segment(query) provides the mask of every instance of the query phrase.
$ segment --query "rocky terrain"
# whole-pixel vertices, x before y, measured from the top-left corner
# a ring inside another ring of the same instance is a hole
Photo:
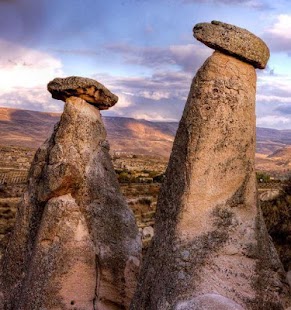
[[[267,228],[276,246],[276,248],[280,256],[285,269],[291,271],[291,246],[290,248],[291,240],[291,185],[290,181],[283,185],[281,190],[277,191],[273,191],[273,195],[272,195],[266,199],[261,195],[261,205]]]
[[[215,50],[198,71],[193,80],[182,118],[179,124],[165,176],[157,203],[157,210],[155,222],[155,234],[143,262],[139,283],[131,306],[131,310],[164,309],[284,309],[291,305],[290,288],[286,283],[286,275],[266,229],[260,207],[257,201],[255,165],[255,124],[256,68],[264,69],[269,58],[269,49],[263,41],[246,30],[224,23],[214,21],[198,24],[193,29],[194,37]]]
[[[256,68],[265,69],[269,56],[269,49],[262,40],[246,30],[217,21],[195,25],[193,32],[195,38],[215,50],[199,70],[194,78],[182,117],[176,133],[175,123],[160,124],[126,119],[107,118],[111,134],[111,157],[100,110],[108,109],[117,102],[118,98],[97,81],[78,77],[56,78],[47,85],[52,97],[66,102],[59,123],[52,128],[53,119],[60,116],[52,114],[44,127],[44,112],[34,123],[41,133],[51,130],[50,137],[38,149],[32,161],[31,168],[26,171],[38,141],[33,139],[34,130],[30,128],[30,138],[20,130],[19,123],[28,130],[29,124],[25,118],[35,112],[26,111],[24,118],[6,109],[3,130],[17,127],[9,140],[0,150],[5,157],[0,168],[0,218],[1,247],[6,247],[0,263],[0,310],[69,309],[100,309],[104,310],[125,309],[138,310],[239,309],[291,309],[290,274],[285,272],[268,231],[272,236],[286,270],[290,270],[290,209],[291,185],[276,182],[276,187],[259,192],[263,213],[257,198],[257,179],[263,183],[272,179],[263,172],[256,177],[255,165],[256,135],[255,120]],[[260,170],[272,173],[281,165],[280,175],[289,175],[289,140],[281,133],[263,130],[261,139],[257,145],[257,166],[261,164]],[[144,260],[141,266],[142,246],[143,239]],[[272,134],[270,140],[265,138],[266,132]],[[16,229],[11,231],[14,220]],[[170,159],[166,166],[171,147]],[[127,136],[123,140],[119,134]]]
[[[36,145],[40,144],[49,134],[55,124],[59,119],[59,114],[55,114],[0,108],[0,126],[4,133],[0,139],[5,145],[0,146],[0,184],[0,220],[0,256],[7,243],[14,224],[16,208],[25,187],[25,182],[13,182],[13,175],[20,172],[26,176],[34,155]],[[173,139],[178,123],[154,123],[126,118],[104,117],[105,123],[109,132],[109,136],[119,148],[112,154],[113,161],[116,171],[131,171],[130,176],[138,177],[142,176],[149,177],[148,171],[153,170],[157,174],[161,174],[165,171],[172,142],[168,140],[162,141],[169,146],[163,150],[165,156],[160,157],[153,155],[160,152],[160,145],[151,140],[152,136],[144,133],[144,138],[141,134],[150,128],[150,132],[156,132],[156,137],[167,136]],[[258,139],[257,146],[256,160],[256,170],[266,171],[277,178],[289,174],[289,163],[291,157],[288,138],[290,134],[288,130],[283,131],[263,128],[257,128]],[[133,183],[122,182],[121,189],[134,213],[143,241],[145,251],[153,235],[154,219],[156,204],[160,183]],[[276,198],[279,194],[277,183],[273,185],[262,183],[258,185],[264,193],[274,193],[273,187],[275,186],[275,194],[269,202],[265,200],[262,205],[264,214],[267,218],[268,231],[277,235],[278,228],[282,222],[277,220],[284,213],[291,212],[289,204],[281,213],[281,206],[271,207],[276,204]],[[286,249],[284,244],[288,244],[291,234],[290,230],[283,234],[279,234],[280,238],[273,236],[276,247],[280,254],[286,270],[288,270],[289,262],[291,255]],[[131,148],[129,154],[124,146],[127,141],[126,137],[135,137],[130,144]],[[142,143],[142,148],[135,150],[135,146]],[[15,139],[9,140],[14,133]],[[135,153],[146,153],[140,156]],[[150,144],[151,150],[147,149]],[[138,131],[142,128],[141,133]],[[157,134],[162,131],[161,135]]]
[[[257,144],[256,151],[257,153],[264,154],[270,154],[283,147],[291,144],[291,130],[280,130],[268,128],[265,128],[257,127],[256,133],[257,137],[256,144]]]
[[[1,145],[10,146],[10,145],[17,146],[27,147],[31,148],[36,149],[48,138],[52,131],[54,126],[60,118],[60,114],[48,113],[44,113],[24,110],[20,110],[7,108],[0,108],[1,130]]]
[[[115,117],[103,117],[104,122],[108,133],[108,138],[110,142],[112,151],[119,153],[125,153],[153,155],[168,157],[171,150],[172,144],[178,123],[168,123],[150,122],[142,120],[137,120],[129,118]],[[60,119],[60,114],[47,113],[32,111],[21,110],[5,108],[0,108],[0,130],[3,133],[0,138],[0,145],[9,145],[27,147],[37,149],[44,140],[49,136],[52,131],[54,126]]]
[[[105,116],[103,118],[108,134],[108,138],[110,142],[112,151],[123,154],[126,153],[162,156],[168,158],[170,153],[175,134],[178,127],[178,122],[153,122],[122,117],[113,117]],[[60,114],[43,112],[31,111],[7,108],[0,107],[0,129],[2,134],[0,137],[0,145],[5,146],[19,146],[36,149],[51,133],[55,124],[59,121]],[[257,142],[256,153],[264,155],[266,157],[274,152],[291,144],[291,130],[280,130],[257,127]]]
[[[55,79],[48,84],[48,89],[54,98],[66,101],[64,111],[58,124],[49,138],[37,151],[30,168],[26,187],[17,210],[15,227],[0,263],[0,309],[10,310],[71,309],[119,309],[128,308],[136,287],[141,257],[141,240],[133,214],[121,192],[111,159],[105,130],[100,114],[100,110],[109,108],[117,102],[118,98],[97,81],[78,77],[71,77],[64,79]]]

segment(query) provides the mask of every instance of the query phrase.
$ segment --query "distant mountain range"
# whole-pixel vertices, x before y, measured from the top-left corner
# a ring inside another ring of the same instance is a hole
[[[168,157],[170,153],[175,134],[178,126],[178,122],[154,122],[129,118],[117,117],[103,117],[108,134],[108,138],[112,150],[116,152],[122,152],[161,156]],[[45,139],[50,136],[54,126],[60,118],[60,114],[56,113],[48,113],[24,110],[5,108],[0,108],[0,145],[10,145],[34,148],[38,148]],[[275,152],[291,145],[291,130],[280,130],[257,127],[257,153],[262,155],[257,157],[267,160],[272,158],[271,154]],[[290,152],[280,152],[289,155]]]
[[[104,123],[107,130],[109,140],[112,151],[140,154],[153,155],[168,157],[171,150],[174,137],[178,124],[177,122],[151,122],[143,120],[138,120],[130,118],[116,117],[103,117]],[[45,139],[49,137],[55,124],[59,121],[60,113],[51,113],[5,108],[0,108],[0,145],[9,145],[26,147],[31,148],[37,148],[42,144]]]

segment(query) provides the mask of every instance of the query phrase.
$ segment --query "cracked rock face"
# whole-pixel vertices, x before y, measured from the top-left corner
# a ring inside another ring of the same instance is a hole
[[[99,110],[80,98],[71,97],[66,100],[65,108],[60,121],[55,127],[53,134],[37,151],[29,173],[28,186],[19,207],[15,229],[1,264],[1,288],[2,304],[5,310],[75,309],[127,309],[135,289],[140,260],[141,244],[133,214],[120,192],[118,183],[108,151],[108,144],[106,140],[106,133],[101,118]]]
[[[194,26],[193,33],[195,38],[211,48],[233,56],[251,64],[256,68],[264,69],[270,56],[269,47],[259,38],[245,29],[240,28],[233,25],[228,24],[216,21],[212,21],[211,23],[200,23]]]
[[[118,97],[109,91],[105,86],[98,82],[92,79],[80,77],[72,76],[65,78],[56,78],[49,83],[47,87],[53,98],[56,99],[66,101],[66,99],[73,96],[81,98],[97,107],[99,110],[103,110],[108,109],[114,105],[115,105],[118,100]]]
[[[253,66],[231,56],[216,51],[206,61],[195,76],[175,139],[165,178],[158,200],[154,237],[144,260],[138,285],[131,307],[132,310],[215,309],[283,309],[290,305],[290,294],[283,268],[265,227],[261,212],[257,202],[254,164],[255,146],[255,111],[256,73]]]

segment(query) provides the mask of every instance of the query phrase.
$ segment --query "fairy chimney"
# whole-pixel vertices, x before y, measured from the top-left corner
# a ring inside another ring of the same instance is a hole
[[[290,306],[290,293],[282,266],[268,234],[257,201],[255,167],[254,163],[256,139],[255,132],[256,68],[264,68],[269,58],[269,50],[263,41],[246,30],[230,25],[215,21],[211,23],[198,24],[194,28],[194,36],[199,40],[215,50],[212,56],[207,59],[193,80],[183,115],[178,128],[165,178],[158,201],[154,237],[142,267],[140,281],[130,309],[135,310],[243,309],[284,309]]]
[[[59,123],[55,126],[53,134],[37,151],[29,173],[28,184],[18,211],[15,229],[1,264],[1,287],[4,310],[75,309],[127,309],[134,292],[140,262],[141,244],[134,216],[121,193],[108,150],[109,146],[106,140],[106,133],[99,110],[109,108],[117,102],[118,98],[97,81],[79,77],[71,77],[63,79],[57,78],[47,85],[54,98],[65,100],[65,107]]]

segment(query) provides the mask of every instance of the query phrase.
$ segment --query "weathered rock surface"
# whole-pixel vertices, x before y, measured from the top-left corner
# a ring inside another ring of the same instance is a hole
[[[5,310],[75,309],[127,309],[134,292],[140,259],[141,243],[134,217],[119,190],[118,182],[109,156],[105,130],[98,109],[78,97],[67,98],[63,114],[52,135],[37,152],[30,170],[28,185],[18,210],[15,229],[1,263],[1,284],[2,304]]]
[[[290,287],[291,287],[291,270],[287,272],[287,276],[286,277]]]
[[[202,66],[194,79],[175,140],[165,178],[158,201],[154,237],[143,263],[139,284],[130,309],[142,310],[197,309],[181,306],[189,301],[190,306],[212,294],[217,294],[220,298],[211,300],[212,309],[221,309],[222,297],[228,301],[229,307],[236,304],[245,309],[283,309],[290,304],[290,292],[282,265],[267,232],[257,200],[254,164],[255,146],[255,108],[256,74],[253,66],[238,59],[216,51]]]
[[[118,97],[110,92],[109,90],[100,83],[92,79],[80,77],[72,76],[65,78],[56,78],[49,83],[47,88],[49,92],[51,92],[53,98],[56,99],[66,101],[66,99],[72,97],[72,96],[79,97],[92,104],[96,106],[100,110],[104,110],[109,108],[116,104]]]
[[[179,302],[175,307],[175,310],[208,310],[244,310],[244,308],[230,300],[229,299],[217,294],[205,294],[192,299],[188,301]]]
[[[200,23],[194,26],[193,33],[195,38],[211,48],[233,56],[251,64],[256,68],[265,68],[270,56],[269,48],[267,46],[262,40],[247,30],[228,24],[216,21],[212,21],[211,23]]]
[[[149,226],[145,227],[144,227],[142,231],[142,236],[144,239],[148,238],[152,238],[154,235],[154,231],[153,227]]]
[[[262,198],[260,197],[261,201],[260,203],[265,220],[266,226],[268,231],[271,236],[282,263],[286,271],[291,271],[291,205],[290,207],[291,199],[291,183],[287,182],[283,189],[278,192],[278,195],[274,196],[272,194],[268,194]]]

